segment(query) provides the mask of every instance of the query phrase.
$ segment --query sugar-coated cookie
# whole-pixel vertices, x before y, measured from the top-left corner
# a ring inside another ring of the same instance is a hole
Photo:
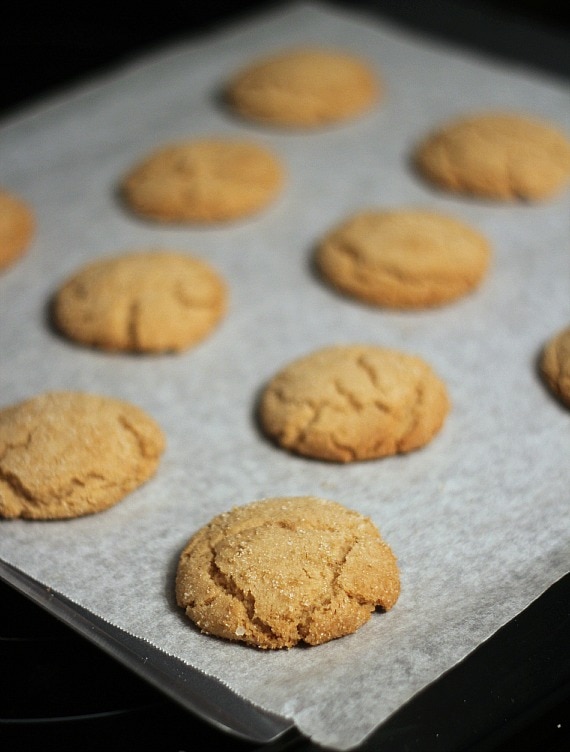
[[[46,519],[69,518],[95,513],[112,506],[154,474],[165,445],[163,433],[155,421],[141,409],[129,403],[108,397],[79,392],[62,391],[45,393],[0,410],[0,517],[11,518]]]
[[[265,434],[286,450],[309,457],[338,462],[347,462],[377,458],[410,451],[425,445],[441,428],[451,405],[445,385],[423,359],[391,349],[359,344],[331,346],[315,351],[288,364],[271,379],[262,391],[259,407],[260,425]]]
[[[286,50],[253,62],[231,79],[227,87],[227,99],[230,107],[244,118],[269,125],[291,128],[314,128],[357,116],[368,110],[379,100],[382,88],[379,77],[368,62],[341,51],[309,47]]]
[[[12,264],[26,252],[30,244],[35,231],[35,218],[32,208],[21,198],[8,191],[0,189],[0,271]]]
[[[545,382],[551,391],[555,395],[570,408],[570,325],[549,339],[542,352],[540,362],[540,371]]]
[[[151,220],[170,223],[213,223],[238,219],[258,212],[275,199],[284,184],[284,168],[280,159],[265,147],[254,142],[219,137],[189,140],[164,146],[153,152],[136,165],[121,181],[121,191],[127,205],[136,213]]]
[[[232,509],[214,518],[191,538],[180,556],[176,579],[177,603],[204,633],[266,649],[289,648],[301,642],[316,645],[353,633],[368,620],[377,606],[388,611],[396,602],[400,592],[400,578],[396,559],[371,519],[336,502],[307,496],[265,499]]]
[[[186,349],[206,337],[219,322],[226,310],[226,286],[220,275],[207,263],[183,253],[160,250],[128,252],[115,257],[100,259],[83,267],[69,278],[57,291],[52,306],[53,320],[58,329],[74,341],[104,349],[153,353]]]
[[[549,123],[520,114],[492,112],[473,115],[449,122],[431,133],[418,147],[415,153],[415,162],[419,170],[427,180],[446,190],[494,200],[516,200],[537,201],[549,198],[563,189],[570,180],[570,141],[567,136]]]
[[[353,215],[327,233],[318,246],[316,257],[317,266],[322,276],[338,290],[358,299],[375,305],[401,309],[423,308],[443,304],[462,296],[477,286],[487,272],[490,256],[490,245],[483,235],[465,223],[439,213],[410,209],[388,211],[370,210]]]

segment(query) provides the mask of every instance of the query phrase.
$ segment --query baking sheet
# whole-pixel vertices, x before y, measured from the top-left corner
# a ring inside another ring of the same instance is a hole
[[[294,724],[316,742],[342,751],[357,745],[400,706],[470,652],[569,570],[570,415],[544,388],[536,374],[536,358],[546,338],[570,322],[569,192],[539,206],[503,205],[442,195],[421,182],[409,169],[409,151],[428,128],[464,111],[508,107],[550,120],[570,134],[570,89],[563,82],[472,56],[406,33],[388,24],[312,3],[295,5],[194,43],[179,42],[2,123],[0,130],[0,183],[25,197],[37,209],[38,235],[27,257],[0,277],[0,394],[4,406],[48,389],[82,389],[130,400],[154,415],[166,432],[168,445],[157,476],[114,508],[96,516],[61,522],[1,521],[0,558],[103,620],[224,684],[239,697]],[[319,647],[265,653],[198,634],[174,603],[173,580],[178,554],[192,533],[218,512],[265,496],[314,493],[370,514],[399,558],[403,593],[392,612],[376,615],[356,634]],[[318,347],[339,342],[369,342],[424,356],[447,384],[454,406],[442,432],[424,449],[405,456],[341,466],[290,456],[264,440],[255,425],[254,405],[261,386],[283,364]],[[206,259],[225,276],[231,291],[227,319],[210,338],[185,354],[154,357],[111,355],[71,345],[48,328],[45,306],[59,283],[85,261],[124,250],[153,246],[185,251]],[[490,276],[476,293],[438,310],[401,313],[372,309],[334,294],[314,276],[310,260],[317,239],[334,223],[361,207],[415,205],[445,211],[478,227],[494,245]],[[116,200],[116,183],[133,162],[164,141],[213,133],[251,137],[273,149],[285,162],[289,179],[278,202],[253,219],[208,229],[155,226],[130,216]],[[315,133],[285,133],[248,125],[231,117],[220,105],[219,90],[232,71],[256,56],[302,41],[333,45],[368,57],[386,83],[385,101],[365,118]]]

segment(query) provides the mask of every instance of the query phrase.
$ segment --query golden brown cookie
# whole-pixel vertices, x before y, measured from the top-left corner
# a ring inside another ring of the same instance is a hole
[[[562,190],[570,180],[570,142],[564,134],[548,123],[519,114],[498,112],[473,115],[447,123],[429,135],[418,147],[415,154],[415,162],[419,170],[428,181],[446,190],[494,200],[517,200],[536,201],[548,198]]]
[[[477,286],[485,275],[489,264],[490,246],[485,237],[466,224],[450,217],[427,211],[405,209],[398,211],[365,211],[352,216],[328,233],[319,244],[316,256],[317,265],[323,277],[338,290],[358,299],[375,305],[401,309],[423,308],[443,304],[462,296]]]
[[[381,87],[379,78],[366,61],[340,51],[315,48],[299,48],[285,51],[253,62],[231,79],[227,87],[227,97],[230,107],[242,117],[268,125],[292,128],[314,128],[357,116],[371,108],[380,99]]]
[[[565,404],[570,407],[570,326],[560,331],[547,342],[542,353],[540,363],[540,371],[545,382],[551,391],[555,395]]]
[[[394,350],[370,345],[336,345],[315,351],[290,363],[277,373],[263,389],[259,406],[259,415],[262,430],[281,447],[300,455],[337,462],[347,462],[377,458],[410,451],[425,445],[442,427],[450,406],[445,385],[423,359]]]
[[[316,645],[353,633],[368,620],[377,606],[388,611],[397,601],[400,590],[399,572],[395,556],[370,519],[335,502],[308,496],[265,499],[235,508],[216,517],[192,537],[180,557],[176,580],[176,600],[193,622],[205,633],[266,649],[289,648],[300,642]]]
[[[135,213],[156,221],[174,223],[213,223],[241,218],[258,212],[275,199],[284,182],[284,171],[281,161],[271,152],[259,144],[242,140],[210,138],[185,141],[165,146],[152,153],[130,171],[123,179],[121,185],[122,194],[127,204]]]
[[[219,322],[226,310],[226,287],[220,275],[206,263],[183,253],[151,250],[127,253],[116,257],[99,259],[82,268],[63,284],[54,296],[53,309],[54,323],[65,335],[78,342],[108,350],[116,350],[153,353],[184,350],[207,336]]]
[[[0,517],[10,518],[49,519],[77,517],[101,511],[115,504],[154,474],[164,447],[164,436],[157,423],[138,407],[117,399],[85,393],[65,392],[48,392],[0,410]]]
[[[32,209],[25,201],[5,190],[0,190],[0,271],[12,264],[26,252],[31,242],[35,229],[35,219]]]

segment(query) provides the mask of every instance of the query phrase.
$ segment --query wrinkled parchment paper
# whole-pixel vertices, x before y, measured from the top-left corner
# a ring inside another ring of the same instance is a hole
[[[428,128],[467,110],[508,108],[543,117],[570,133],[570,90],[563,82],[447,48],[374,20],[344,14],[319,4],[300,4],[196,42],[180,42],[9,119],[0,129],[0,183],[25,197],[37,211],[38,233],[28,256],[0,277],[0,395],[4,406],[49,389],[88,390],[129,400],[147,410],[163,427],[169,443],[157,476],[113,509],[92,517],[51,523],[0,521],[0,557],[105,619],[228,684],[238,695],[293,721],[316,742],[342,750],[356,745],[402,704],[469,653],[567,571],[569,548],[570,413],[547,393],[536,373],[536,358],[546,338],[570,322],[570,257],[569,192],[541,205],[503,205],[442,195],[420,181],[409,169],[409,151]],[[218,512],[265,496],[311,494],[333,499],[371,516],[399,558],[403,592],[394,610],[376,615],[356,634],[316,648],[265,653],[198,634],[174,603],[173,580],[178,554],[192,533]],[[260,436],[252,412],[262,384],[283,364],[318,347],[339,342],[371,342],[424,356],[447,384],[454,406],[442,431],[426,448],[405,456],[343,466],[291,457]],[[226,278],[232,295],[227,319],[209,339],[183,354],[149,357],[111,355],[71,345],[52,332],[46,322],[46,303],[60,282],[85,261],[129,249],[153,246],[185,251],[211,262]],[[316,241],[331,224],[363,206],[395,207],[413,205],[445,211],[475,225],[493,244],[493,262],[488,278],[476,293],[438,310],[400,313],[369,308],[331,293],[312,273],[311,257]],[[255,218],[209,229],[157,226],[130,216],[116,200],[116,183],[133,162],[164,141],[214,133],[250,137],[272,148],[287,166],[287,186],[277,202]],[[384,77],[385,100],[365,118],[314,133],[286,133],[244,124],[222,109],[218,92],[229,75],[257,55],[302,42],[326,44],[365,55]]]

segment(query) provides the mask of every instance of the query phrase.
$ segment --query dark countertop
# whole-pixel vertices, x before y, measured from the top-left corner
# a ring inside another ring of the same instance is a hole
[[[239,752],[296,750],[306,752],[317,749],[295,733],[262,748],[223,733],[186,712],[101,651],[7,585],[0,582],[0,749],[4,752],[119,750],[123,752],[154,750],[162,752],[214,748]],[[570,749],[570,597],[570,580],[568,575],[458,666],[403,707],[358,752],[381,750],[392,752],[559,752]],[[112,15],[91,3],[72,11],[46,3],[40,11],[23,1],[14,9],[15,17],[3,39],[4,71],[10,71],[0,94],[0,116],[7,116],[37,99],[106,70],[146,49],[182,37],[197,37],[222,25],[286,3],[250,0],[241,2],[169,3],[145,8],[133,3],[117,3]],[[345,7],[368,9],[408,28],[512,62],[518,62],[566,80],[570,78],[570,27],[564,13],[567,2],[526,2],[438,0],[382,0],[330,3]]]
[[[318,749],[295,732],[264,746],[239,740],[194,717],[9,586],[0,582],[0,603],[3,611],[0,626],[0,748],[5,752],[89,752],[97,750],[129,752],[179,752],[211,748],[241,752],[314,752]],[[570,748],[570,652],[567,645],[570,632],[570,578],[569,574],[442,678],[407,703],[357,750],[364,752],[564,752]]]

